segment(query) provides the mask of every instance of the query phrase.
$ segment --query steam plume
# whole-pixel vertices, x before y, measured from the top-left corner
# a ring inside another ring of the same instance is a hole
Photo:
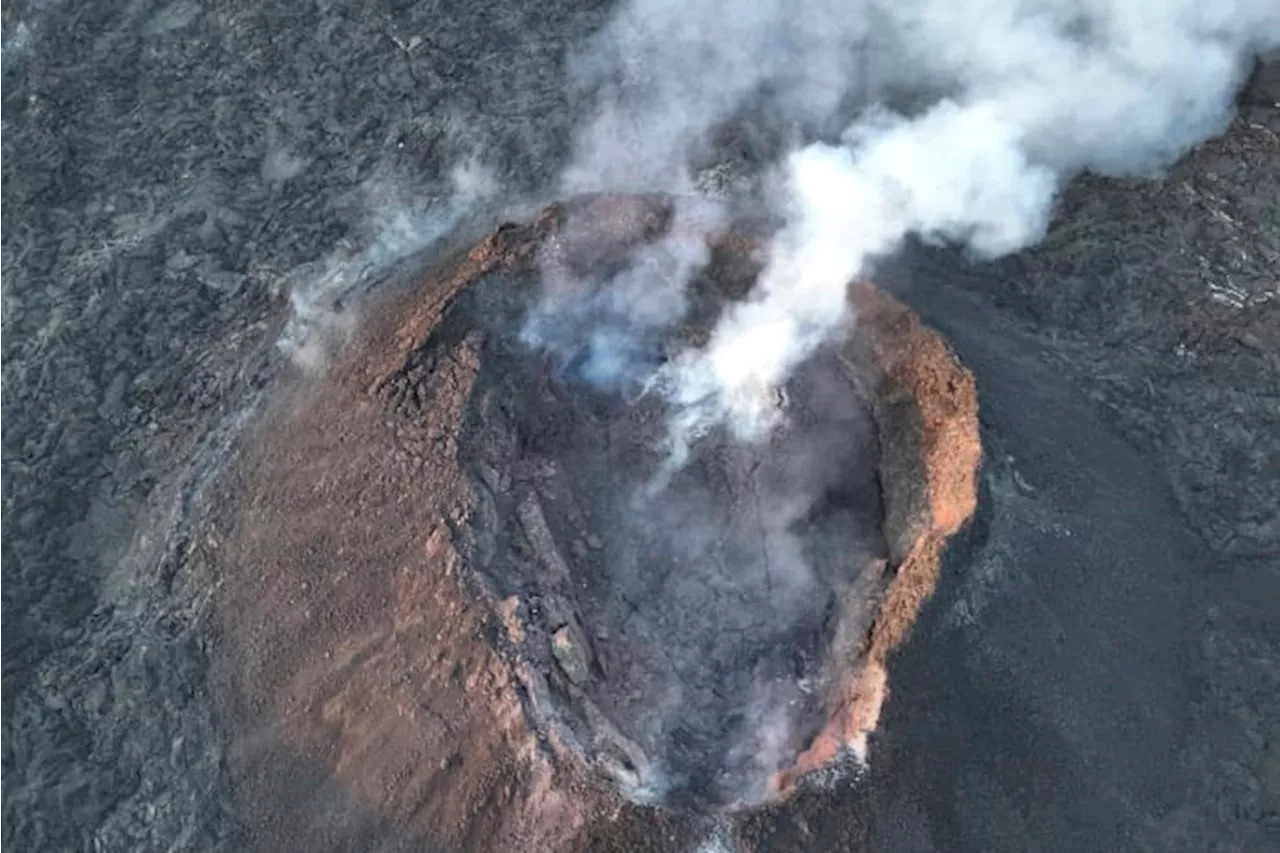
[[[600,106],[576,139],[574,160],[563,177],[567,189],[689,189],[691,163],[706,154],[716,128],[752,109],[776,117],[782,138],[802,139],[781,158],[783,227],[773,240],[769,263],[748,299],[723,315],[708,346],[668,365],[659,382],[679,405],[676,443],[715,423],[727,423],[742,437],[760,436],[777,420],[769,392],[823,341],[847,328],[846,286],[910,235],[964,245],[979,257],[994,257],[1032,244],[1043,234],[1057,189],[1076,172],[1149,175],[1224,126],[1251,57],[1280,45],[1280,4],[1269,0],[853,0],[632,0],[572,66],[577,81],[595,92]]]

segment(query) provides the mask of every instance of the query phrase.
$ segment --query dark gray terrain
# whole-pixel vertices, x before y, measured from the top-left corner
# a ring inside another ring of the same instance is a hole
[[[350,280],[452,224],[477,172],[450,170],[473,158],[487,169],[502,208],[544,193],[561,165],[578,109],[562,80],[563,53],[606,19],[607,5],[427,3],[55,2],[12,2],[3,9],[3,835],[16,850],[237,850],[251,847],[227,768],[228,737],[213,714],[207,665],[218,636],[206,614],[219,580],[199,571],[192,517],[240,425],[273,390],[285,357],[276,345],[316,280]],[[1229,128],[1154,181],[1077,180],[1065,194],[1047,239],[1034,250],[981,266],[949,251],[912,247],[880,277],[945,334],[978,379],[986,454],[981,505],[911,641],[892,663],[892,691],[866,778],[747,819],[745,836],[776,849],[1256,851],[1280,846],[1280,62],[1259,67]],[[404,245],[387,239],[386,210],[406,211]]]

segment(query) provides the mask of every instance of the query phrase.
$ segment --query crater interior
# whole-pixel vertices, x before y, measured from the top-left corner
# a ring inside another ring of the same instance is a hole
[[[579,354],[537,350],[522,341],[521,328],[544,297],[535,277],[495,273],[462,290],[428,340],[409,358],[390,393],[429,418],[429,377],[449,358],[477,362],[457,453],[472,475],[474,510],[459,527],[476,580],[499,606],[506,628],[502,642],[519,661],[531,715],[540,729],[613,777],[630,798],[697,810],[750,806],[774,798],[777,774],[787,771],[824,726],[833,685],[858,666],[857,649],[837,648],[837,636],[866,636],[884,588],[886,556],[875,428],[853,367],[836,347],[820,352],[773,393],[784,422],[764,443],[745,443],[715,429],[694,443],[688,462],[664,479],[670,409],[664,397],[633,382],[605,388],[585,375]],[[594,300],[664,234],[672,219],[657,201],[591,203],[570,213],[555,246],[575,269],[585,303]],[[686,320],[640,341],[653,365],[704,339],[722,307],[747,289],[756,270],[738,246],[722,241],[689,287]]]

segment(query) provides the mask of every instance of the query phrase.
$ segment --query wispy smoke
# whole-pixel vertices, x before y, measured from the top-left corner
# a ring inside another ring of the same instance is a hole
[[[711,130],[737,114],[751,99],[765,99],[789,120],[808,124],[829,117],[858,78],[859,46],[868,38],[868,22],[846,3],[830,0],[795,3],[788,0],[635,0],[624,5],[609,26],[570,61],[572,83],[594,96],[598,108],[576,136],[573,159],[562,180],[566,191],[603,190],[680,191],[692,188],[688,163],[704,151]]]
[[[738,849],[726,827],[720,826],[715,829],[712,834],[705,839],[694,849],[692,853],[737,853]]]
[[[656,363],[657,336],[687,313],[686,283],[710,261],[709,239],[722,232],[728,221],[724,207],[711,199],[679,199],[666,232],[656,242],[639,245],[611,264],[608,249],[620,234],[627,235],[638,227],[633,220],[640,209],[623,210],[604,220],[569,221],[565,232],[547,243],[540,258],[543,298],[528,320],[522,335],[526,343],[556,352],[566,364],[597,386],[618,391],[644,382]]]
[[[676,430],[688,434],[726,422],[742,437],[760,436],[778,419],[771,392],[819,343],[847,327],[846,286],[910,235],[964,245],[981,257],[998,256],[1032,244],[1044,233],[1056,191],[1082,169],[1108,174],[1150,174],[1224,126],[1251,57],[1280,45],[1280,5],[1272,0],[827,0],[632,0],[572,65],[576,81],[594,93],[599,107],[575,140],[575,156],[563,179],[567,189],[688,190],[692,164],[706,156],[718,128],[751,112],[770,116],[783,140],[797,140],[781,152],[783,228],[773,241],[769,263],[749,298],[722,317],[709,345],[668,365],[660,383],[685,410]]]
[[[16,61],[25,56],[32,43],[32,30],[26,22],[20,21],[11,27],[6,26],[4,34],[0,38],[0,61],[6,71]]]
[[[468,211],[495,193],[498,185],[492,175],[477,159],[462,161],[451,170],[449,196],[410,204],[401,194],[394,180],[375,178],[364,187],[364,208],[369,211],[365,224],[368,237],[360,249],[341,247],[315,264],[309,264],[292,273],[288,284],[292,313],[277,345],[305,370],[316,370],[324,367],[330,347],[354,327],[350,301],[366,283],[375,280],[391,266],[413,254],[425,250],[459,224]]]

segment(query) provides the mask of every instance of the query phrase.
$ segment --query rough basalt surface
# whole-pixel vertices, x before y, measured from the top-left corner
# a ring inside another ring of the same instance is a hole
[[[482,703],[459,704],[447,678],[455,662],[460,684],[487,658],[473,650],[472,621],[488,609],[433,610],[429,594],[404,593],[431,629],[406,636],[404,658],[436,664],[445,676],[395,687],[374,671],[384,658],[324,657],[356,633],[391,619],[388,575],[378,553],[398,553],[412,567],[426,566],[421,529],[366,558],[353,546],[339,555],[306,545],[371,522],[344,518],[419,487],[371,451],[346,467],[309,459],[307,450],[341,456],[337,436],[371,436],[375,409],[361,427],[335,405],[329,443],[313,439],[296,453],[279,426],[294,405],[301,417],[304,394],[241,442],[246,404],[290,393],[276,348],[291,296],[345,274],[406,208],[448,218],[452,167],[476,155],[506,192],[539,192],[561,176],[571,135],[590,105],[574,102],[564,86],[564,59],[609,19],[613,4],[7,3],[4,8],[4,837],[19,849],[205,851],[530,849],[493,841],[508,820],[481,740],[433,753],[440,736],[421,717],[456,734],[506,736]],[[984,464],[975,522],[947,546],[948,566],[907,642],[890,659],[892,689],[871,744],[872,767],[834,790],[804,786],[784,802],[734,821],[725,846],[744,850],[1204,851],[1272,848],[1280,811],[1280,61],[1260,63],[1222,135],[1144,182],[1085,176],[1071,182],[1039,247],[995,263],[911,246],[875,280],[940,330],[981,387]],[[306,682],[310,700],[355,705],[340,675],[365,665],[376,690],[365,704],[406,729],[387,729],[387,745],[355,755],[350,721],[342,780],[368,773],[365,786],[336,781],[336,740],[319,736],[318,712],[275,698],[287,672],[331,673],[331,682]],[[671,811],[635,808],[602,796],[558,849],[692,851],[719,830],[692,830]],[[772,123],[754,114],[707,155],[720,188],[745,170],[750,179],[771,166],[756,129]],[[284,611],[252,599],[253,585],[311,608],[323,622],[303,635]],[[226,528],[234,517],[276,530],[281,543],[243,548]],[[282,478],[262,494],[258,521],[229,500],[247,491],[247,475]],[[238,688],[255,724],[242,730],[214,714]],[[220,574],[233,552],[305,550]],[[379,757],[397,779],[419,756],[436,756],[406,782],[377,787]],[[426,780],[456,794],[434,811],[412,801]],[[361,403],[365,388],[310,390],[329,404]],[[286,764],[246,785],[244,765],[279,756]],[[314,501],[311,530],[279,501]],[[250,601],[238,619],[211,599],[231,595]],[[207,476],[238,464],[228,487],[206,489]],[[458,630],[424,658],[421,637]],[[222,663],[232,652],[253,663],[245,676]],[[428,525],[434,501],[401,512]],[[269,579],[282,565],[310,584]],[[579,791],[559,769],[555,790]],[[473,729],[455,715],[465,710],[483,723]],[[351,573],[363,578],[365,597],[354,595]]]

